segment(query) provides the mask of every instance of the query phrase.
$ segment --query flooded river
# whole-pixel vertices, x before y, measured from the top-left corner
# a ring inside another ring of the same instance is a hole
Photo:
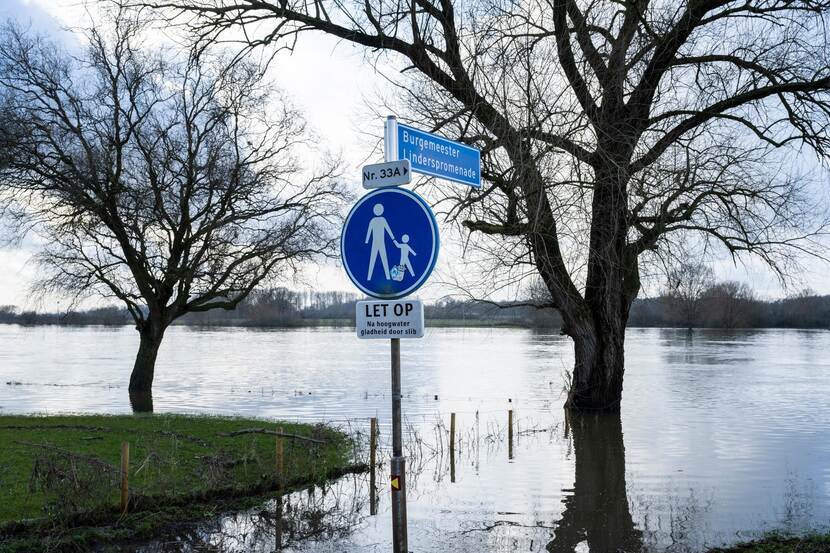
[[[402,376],[409,462],[409,547],[415,552],[699,551],[756,537],[767,531],[800,532],[830,528],[830,331],[694,331],[631,329],[627,335],[625,387],[621,417],[585,416],[567,421],[560,404],[573,356],[570,340],[550,332],[518,329],[431,329],[424,339],[402,342]],[[370,416],[380,418],[382,459],[388,459],[390,402],[389,342],[357,340],[349,329],[256,330],[236,329],[199,330],[176,327],[169,331],[156,367],[155,411],[216,413],[332,423],[350,431],[366,433]],[[0,413],[129,412],[126,385],[139,336],[131,329],[0,326]],[[347,476],[325,487],[295,493],[281,500],[281,541],[288,551],[389,552],[391,528],[387,463],[379,472],[377,515],[372,515],[368,475]],[[137,551],[274,551],[277,504],[270,502],[250,512],[217,517],[178,536],[132,548]],[[447,434],[451,412],[456,412],[459,443],[454,460],[449,457]],[[515,412],[514,444],[507,443],[507,410]]]

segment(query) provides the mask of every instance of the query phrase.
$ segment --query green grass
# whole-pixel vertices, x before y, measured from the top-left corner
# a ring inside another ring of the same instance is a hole
[[[791,537],[772,534],[764,538],[727,548],[716,548],[709,551],[709,553],[830,553],[830,534],[824,535],[810,535],[802,537]]]
[[[84,513],[107,513],[117,515],[120,494],[118,470],[121,442],[130,443],[130,467],[131,509],[138,511],[218,497],[241,497],[274,489],[277,483],[275,464],[275,437],[263,434],[248,434],[232,437],[219,434],[251,428],[275,429],[279,424],[284,432],[321,440],[321,444],[292,439],[284,439],[285,465],[284,482],[298,484],[320,481],[350,462],[351,445],[345,435],[328,427],[270,422],[250,419],[169,415],[96,416],[0,416],[0,528],[21,519],[47,518],[51,523],[68,517],[83,518]]]

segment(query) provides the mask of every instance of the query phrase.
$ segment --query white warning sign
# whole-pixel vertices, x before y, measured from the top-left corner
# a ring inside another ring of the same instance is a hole
[[[361,301],[356,303],[356,331],[358,338],[367,339],[417,338],[424,337],[424,324],[423,303],[418,300],[381,300],[379,301]]]

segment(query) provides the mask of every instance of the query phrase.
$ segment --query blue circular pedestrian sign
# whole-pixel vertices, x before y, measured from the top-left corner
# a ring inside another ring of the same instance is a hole
[[[389,187],[375,190],[365,195],[355,204],[346,218],[341,237],[341,256],[344,267],[349,277],[356,286],[367,295],[384,299],[393,299],[405,296],[415,291],[427,280],[436,263],[439,249],[439,229],[433,213],[425,200],[415,193],[403,188]]]

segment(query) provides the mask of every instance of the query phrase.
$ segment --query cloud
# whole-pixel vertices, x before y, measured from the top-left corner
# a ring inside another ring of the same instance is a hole
[[[14,20],[24,25],[30,25],[34,30],[49,34],[58,33],[62,31],[60,22],[51,15],[37,3],[31,0],[5,0],[0,7],[0,19],[5,20],[9,19]]]
[[[0,274],[0,305],[22,305],[26,303],[28,289],[34,277],[32,264],[27,264],[32,252],[20,249],[14,250],[0,250],[0,267],[4,267]]]

